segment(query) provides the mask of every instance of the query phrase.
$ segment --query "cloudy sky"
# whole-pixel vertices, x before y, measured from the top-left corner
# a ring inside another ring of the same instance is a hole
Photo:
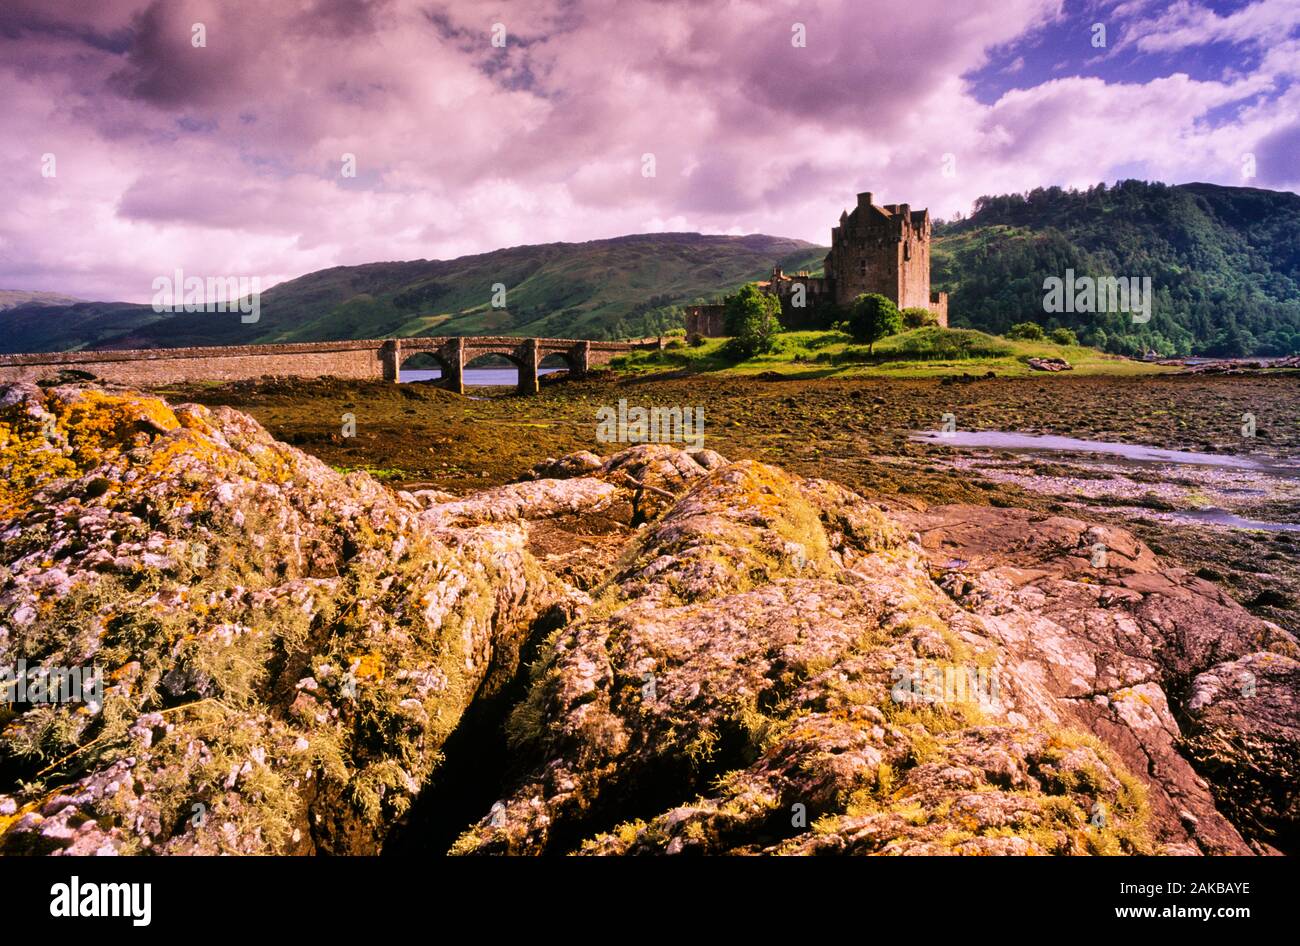
[[[445,258],[517,244],[593,239],[646,231],[760,232],[827,243],[831,225],[860,189],[945,216],[967,211],[978,195],[1131,177],[1298,189],[1300,173],[1300,0],[1241,2],[1108,0],[274,0],[3,0],[0,12],[0,288],[58,291],[88,298],[148,301],[156,275],[258,275],[265,285],[320,268],[379,260]],[[355,155],[355,176],[346,176],[344,155]]]

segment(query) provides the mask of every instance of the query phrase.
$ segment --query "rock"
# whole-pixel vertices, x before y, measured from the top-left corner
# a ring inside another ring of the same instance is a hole
[[[1212,584],[1182,570],[1164,568],[1150,549],[1123,530],[1089,525],[1077,519],[988,507],[952,506],[901,515],[917,530],[944,589],[952,590],[947,563],[962,560],[964,573],[976,573],[977,594],[959,594],[958,602],[982,618],[984,626],[1005,646],[1018,678],[1031,679],[1054,698],[1041,709],[1082,726],[1112,747],[1134,772],[1145,772],[1157,841],[1167,845],[1195,845],[1207,853],[1250,853],[1238,829],[1248,822],[1226,818],[1198,770],[1203,762],[1186,752],[1178,718],[1190,704],[1186,682],[1220,663],[1269,647],[1279,655],[1296,654],[1296,641],[1279,627],[1254,617]],[[1194,824],[1179,817],[1182,810],[1194,815]]]
[[[32,787],[14,796],[15,812],[0,819],[0,851],[92,853],[366,853],[376,851],[436,763],[440,746],[475,693],[485,694],[515,673],[520,647],[535,621],[573,593],[537,566],[519,526],[454,514],[433,525],[365,473],[342,476],[311,456],[275,441],[247,415],[92,387],[14,385],[0,395],[1,526],[0,666],[18,660],[102,673],[102,710],[79,703],[34,704],[10,720],[0,736],[0,764]],[[42,785],[61,785],[57,805],[44,795]],[[310,693],[293,684],[312,677]]]
[[[1032,370],[1055,372],[1072,370],[1072,367],[1066,359],[1058,357],[1031,357],[1027,359],[1026,363]]]
[[[992,379],[997,377],[996,373],[992,371],[988,371],[981,375],[974,375],[964,372],[958,374],[946,375],[940,379],[941,386],[949,386],[955,384],[967,384],[982,380]],[[885,403],[883,399],[879,399],[878,403]]]
[[[1270,652],[1256,652],[1216,665],[1195,677],[1184,709],[1187,721],[1184,743],[1186,751],[1209,780],[1220,807],[1237,823],[1246,826],[1251,836],[1283,851],[1297,851],[1300,813],[1300,663],[1290,657]]]
[[[454,853],[637,852],[1038,853],[1136,852],[1152,850],[1143,787],[1102,743],[1041,712],[1051,697],[1025,681],[984,705],[971,699],[919,703],[895,698],[900,668],[917,663],[917,642],[937,632],[966,668],[1006,668],[998,644],[930,582],[925,563],[880,509],[834,484],[800,479],[748,460],[725,467],[701,481],[645,534],[633,559],[615,577],[616,593],[596,612],[559,633],[533,671],[532,689],[508,726],[518,755],[533,762],[510,795],[457,841]],[[608,831],[588,830],[623,810],[645,812],[669,794],[679,802]]]
[[[429,507],[420,517],[422,522],[432,527],[515,521],[567,514],[588,514],[608,508],[618,495],[617,487],[609,483],[589,478],[570,479],[543,479],[508,485],[477,493],[464,499],[438,503]]]
[[[531,475],[534,479],[562,479],[589,474],[600,468],[603,462],[599,456],[588,451],[582,451],[559,459],[550,458],[532,468]]]
[[[710,469],[705,463],[716,466],[721,457],[711,451],[697,451],[693,454],[664,444],[642,444],[619,452],[604,462],[596,474],[599,478],[630,490],[634,522],[638,523],[650,520],[670,506],[677,496],[683,493]]]

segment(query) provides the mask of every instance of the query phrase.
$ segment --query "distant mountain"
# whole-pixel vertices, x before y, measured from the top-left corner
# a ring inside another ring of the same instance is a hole
[[[453,260],[379,263],[324,269],[278,285],[261,293],[259,321],[244,325],[238,313],[159,314],[143,304],[79,303],[58,309],[27,304],[0,315],[4,330],[0,350],[8,352],[93,348],[136,348],[245,344],[395,336],[497,334],[601,339],[655,334],[682,323],[681,305],[707,300],[750,281],[766,277],[777,261],[788,269],[820,268],[825,250],[803,241],[767,236],[718,236],[665,232],[589,242],[521,246]],[[493,308],[493,286],[506,286],[505,308]]]
[[[0,290],[0,311],[24,305],[53,305],[64,306],[73,304],[83,301],[75,297],[49,292],[18,290]]]
[[[1019,194],[980,198],[970,218],[937,226],[932,258],[933,288],[950,291],[951,324],[1000,333],[1022,320],[1072,328],[1086,341],[1115,352],[1137,354],[1149,348],[1164,354],[1283,354],[1300,352],[1300,197],[1293,193],[1195,183],[1175,186],[1131,180],[1078,192],[1049,187]],[[1079,275],[1151,277],[1154,300],[1150,322],[1136,325],[1128,314],[1045,313],[1044,279],[1064,276],[1067,268]]]

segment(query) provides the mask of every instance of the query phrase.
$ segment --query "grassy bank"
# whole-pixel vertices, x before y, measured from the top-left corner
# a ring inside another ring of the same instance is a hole
[[[638,352],[614,361],[612,368],[634,374],[672,370],[750,375],[768,372],[808,378],[831,377],[929,377],[961,373],[980,374],[991,371],[1001,376],[1043,376],[1028,366],[1030,357],[1063,358],[1073,366],[1073,374],[1124,376],[1152,374],[1176,370],[1108,355],[1090,347],[1006,339],[973,330],[926,327],[905,332],[876,342],[873,350],[839,331],[809,331],[781,333],[776,352],[734,363],[724,353],[725,339],[708,339],[698,346],[680,344],[660,352]]]

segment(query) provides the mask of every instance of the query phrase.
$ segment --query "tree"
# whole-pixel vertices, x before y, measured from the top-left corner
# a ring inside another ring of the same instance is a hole
[[[1050,340],[1057,345],[1068,346],[1078,346],[1079,340],[1074,331],[1068,328],[1060,327],[1053,330],[1050,334]]]
[[[1206,353],[1215,357],[1242,357],[1250,352],[1253,340],[1248,342],[1245,335],[1235,321],[1230,321],[1228,325],[1219,331],[1206,349]]]
[[[1012,325],[1006,333],[1006,338],[1030,341],[1044,341],[1046,337],[1042,327],[1036,322],[1023,322]]]
[[[1106,332],[1101,327],[1096,327],[1085,332],[1084,342],[1088,345],[1099,350],[1106,350],[1108,339]]]
[[[737,357],[746,358],[772,351],[776,346],[776,337],[781,328],[779,320],[780,302],[775,296],[762,291],[755,284],[748,284],[724,300],[724,329],[731,339],[727,346]]]
[[[894,302],[883,295],[873,293],[859,295],[853,303],[849,319],[850,332],[857,341],[869,343],[869,352],[874,352],[874,342],[880,339],[900,332],[903,326],[902,316]]]

